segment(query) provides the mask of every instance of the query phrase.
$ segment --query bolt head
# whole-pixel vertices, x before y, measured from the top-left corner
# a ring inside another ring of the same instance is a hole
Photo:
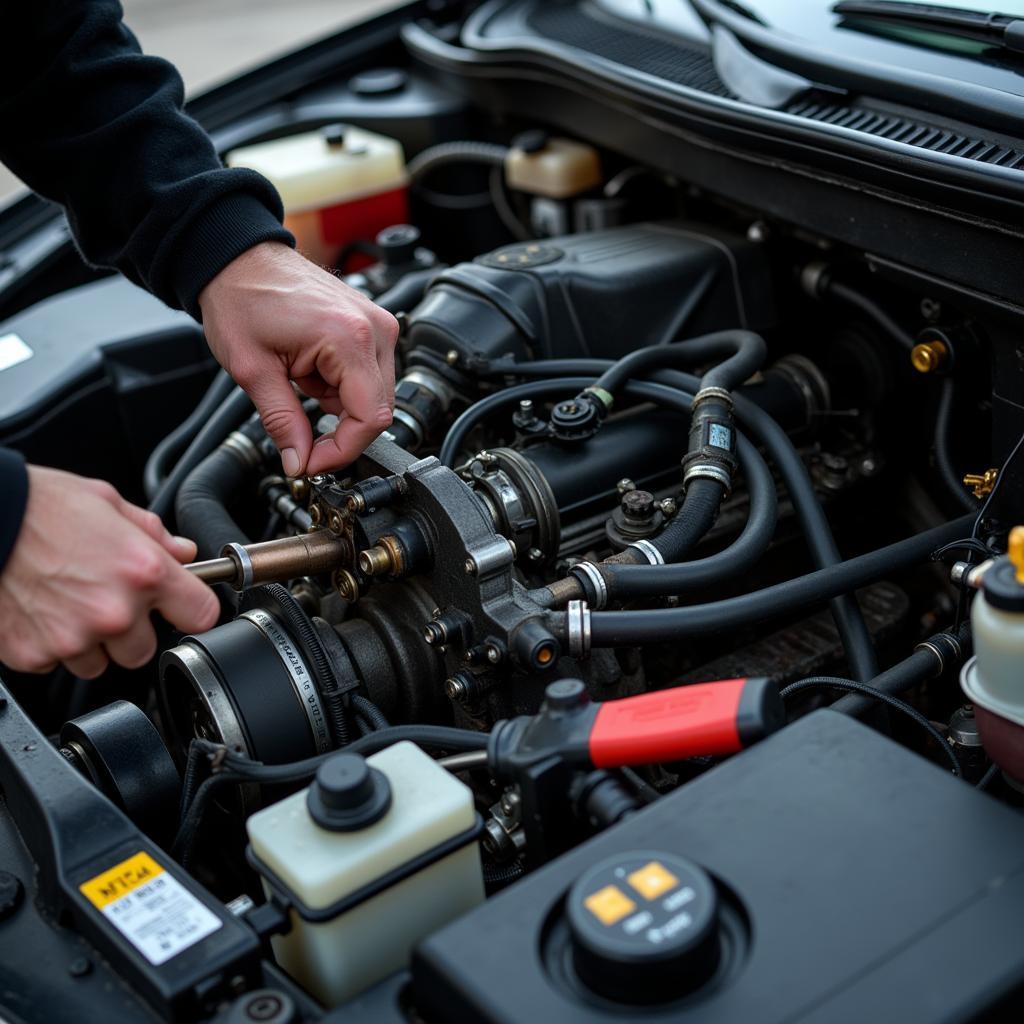
[[[488,662],[492,664],[497,664],[501,659],[501,652],[495,645],[489,644],[486,648],[486,657]]]
[[[447,351],[445,358],[447,364],[453,366],[458,363],[460,356],[458,350],[452,349]]]
[[[467,575],[474,575],[477,569],[475,561],[471,558],[467,558],[464,564],[464,570]]]
[[[528,550],[527,556],[530,561],[539,562],[543,560],[544,556],[543,552],[539,548],[533,547]]]
[[[466,695],[467,689],[464,682],[457,677],[449,677],[445,683],[445,688],[448,698],[452,700],[462,700]]]
[[[637,488],[635,484],[630,478],[623,478],[616,484],[616,488],[619,494],[622,495]]]

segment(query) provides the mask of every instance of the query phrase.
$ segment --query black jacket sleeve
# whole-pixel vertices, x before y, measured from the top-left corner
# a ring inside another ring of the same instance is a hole
[[[24,461],[20,454],[7,449],[0,448],[0,572],[2,572],[19,532],[28,495],[28,479]]]
[[[122,22],[122,8],[117,0],[23,0],[4,4],[0,32],[0,158],[34,190],[64,206],[76,241],[87,262],[116,268],[172,306],[198,316],[197,296],[207,282],[234,258],[263,240],[294,241],[281,225],[281,203],[272,185],[254,171],[224,168],[204,130],[182,111],[183,85],[174,67],[162,59],[143,55],[135,38]]]
[[[254,172],[223,167],[206,132],[183,112],[183,84],[174,67],[162,59],[143,55],[133,34],[122,24],[122,8],[117,0],[15,0],[3,4],[0,19],[0,159],[40,195],[63,205],[81,254],[90,264],[116,268],[170,305],[199,317],[198,296],[205,285],[237,256],[261,241],[295,242],[281,225],[281,201],[270,183]],[[27,500],[28,480],[22,457],[0,448],[0,572],[16,540]]]

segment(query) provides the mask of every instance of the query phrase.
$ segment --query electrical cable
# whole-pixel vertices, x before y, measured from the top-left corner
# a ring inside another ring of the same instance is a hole
[[[930,737],[936,741],[950,762],[953,774],[962,778],[962,770],[955,752],[938,729],[923,715],[909,704],[870,685],[838,677],[818,676],[795,682],[783,688],[779,695],[784,701],[794,694],[811,688],[830,688],[848,691],[866,696],[906,715],[928,733]]]

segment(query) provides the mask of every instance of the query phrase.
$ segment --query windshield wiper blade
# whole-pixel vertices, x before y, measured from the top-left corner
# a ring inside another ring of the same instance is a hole
[[[965,9],[944,7],[930,4],[905,3],[900,0],[841,0],[832,7],[832,12],[848,17],[864,18],[911,27],[923,28],[979,41],[1018,52],[1024,53],[1024,20],[1003,14],[987,13]]]

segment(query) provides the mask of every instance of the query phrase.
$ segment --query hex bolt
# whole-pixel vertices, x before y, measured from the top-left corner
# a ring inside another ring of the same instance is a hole
[[[619,480],[616,485],[616,489],[619,494],[623,495],[628,492],[637,489],[635,484],[630,478],[624,478]]]
[[[477,571],[477,566],[475,560],[471,557],[469,557],[465,560],[464,567],[465,574],[470,575],[475,575]]]
[[[677,502],[672,498],[666,498],[661,501],[658,506],[666,518],[669,518],[675,515],[678,510]]]
[[[485,655],[488,662],[492,664],[498,664],[501,660],[502,655],[500,650],[495,644],[488,644],[485,648]]]

